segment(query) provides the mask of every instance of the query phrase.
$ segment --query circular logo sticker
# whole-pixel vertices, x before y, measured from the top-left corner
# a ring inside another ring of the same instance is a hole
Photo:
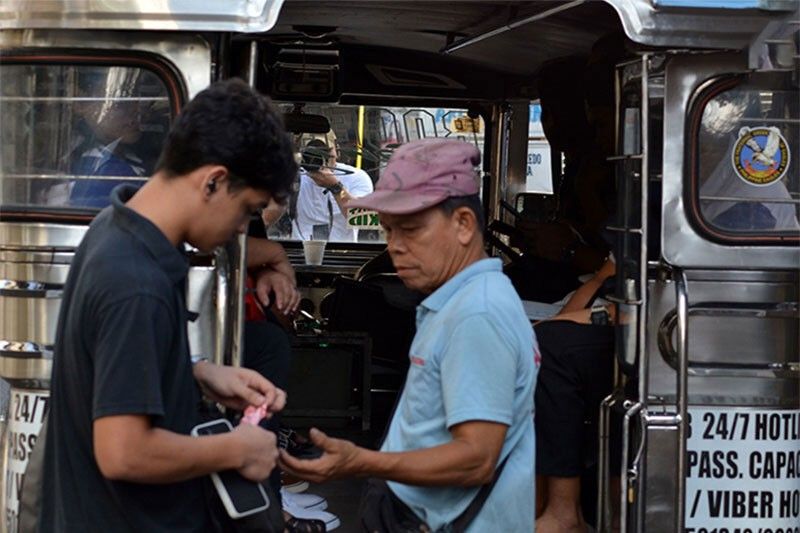
[[[788,144],[778,128],[762,126],[754,128],[742,127],[739,131],[738,138],[734,146],[732,156],[732,164],[737,175],[748,184],[756,186],[764,186],[769,185],[783,178],[789,168],[790,156]]]

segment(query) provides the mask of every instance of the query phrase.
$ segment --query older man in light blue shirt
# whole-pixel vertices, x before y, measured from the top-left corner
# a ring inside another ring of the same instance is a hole
[[[408,287],[429,294],[417,309],[417,332],[411,347],[409,375],[381,452],[367,450],[312,429],[311,438],[324,452],[320,459],[302,461],[283,453],[280,463],[290,472],[314,481],[357,475],[387,479],[390,493],[405,511],[433,531],[449,531],[456,524],[470,532],[534,530],[534,465],[533,394],[537,370],[535,360],[536,340],[521,303],[509,280],[502,274],[500,260],[487,258],[483,244],[483,225],[478,176],[474,169],[481,157],[471,144],[445,139],[429,139],[405,144],[394,153],[373,194],[352,201],[351,206],[378,210],[386,235],[388,250],[399,276]],[[489,485],[491,492],[468,523],[464,518],[466,510],[476,511],[480,487]]]

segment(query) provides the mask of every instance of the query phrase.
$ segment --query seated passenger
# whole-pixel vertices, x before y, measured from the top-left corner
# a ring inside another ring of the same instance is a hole
[[[551,319],[537,323],[535,329],[541,354],[541,366],[535,394],[535,423],[537,439],[536,462],[537,488],[537,533],[585,532],[587,527],[581,507],[581,478],[590,462],[597,457],[597,432],[600,403],[611,392],[613,385],[614,330],[610,325],[613,321],[613,306],[604,306],[608,318],[604,321],[592,320],[592,309],[587,308],[605,281],[614,274],[614,261],[609,258],[595,275],[575,292],[559,314]]]
[[[331,130],[324,141],[313,138],[303,149],[304,168],[300,173],[300,184],[292,226],[292,238],[302,240],[319,239],[333,241],[348,241],[352,242],[357,240],[357,230],[348,226],[346,218],[347,204],[350,200],[371,193],[373,189],[372,181],[368,174],[362,170],[337,161],[338,155],[335,136]]]
[[[112,67],[102,79],[112,89],[120,76],[130,78],[116,84],[120,89],[113,92],[115,96],[105,100],[78,102],[74,108],[80,119],[78,129],[81,135],[74,153],[76,157],[71,164],[70,172],[78,177],[71,189],[67,205],[101,208],[110,204],[109,196],[114,187],[124,182],[139,187],[144,183],[139,180],[126,181],[120,180],[87,179],[86,176],[131,177],[146,177],[147,173],[142,159],[135,154],[131,147],[141,137],[141,113],[139,101],[116,101],[112,98],[127,96],[136,82],[137,71],[124,69],[120,67]],[[95,79],[83,80],[83,91],[90,90],[86,85]]]

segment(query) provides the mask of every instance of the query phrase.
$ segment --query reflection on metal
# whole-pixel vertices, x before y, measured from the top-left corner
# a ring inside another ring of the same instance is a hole
[[[63,291],[49,287],[44,283],[37,281],[25,281],[4,279],[0,279],[0,296],[23,298],[61,298]]]
[[[52,345],[42,345],[32,342],[21,342],[0,340],[0,356],[6,356],[20,358],[43,357],[52,358]]]
[[[52,368],[52,345],[43,345],[32,342],[24,342],[0,340],[0,376],[13,384],[24,384],[48,387]]]
[[[9,31],[0,31],[0,50],[5,49],[33,48],[57,51],[61,53],[66,49],[110,50],[151,53],[161,57],[175,67],[175,71],[185,87],[189,99],[210,84],[211,62],[210,48],[207,42],[199,36],[187,34],[171,34],[138,32],[80,31],[43,30]],[[2,3],[0,9],[0,18],[7,3]]]
[[[54,343],[58,319],[58,315],[61,302],[61,298],[26,297],[17,295],[13,296],[0,295],[0,339],[18,342],[32,342],[38,345],[50,345]]]
[[[440,52],[444,54],[449,54],[458,50],[519,27],[543,19],[561,12],[583,4],[586,0],[574,0],[567,3],[510,23],[489,31],[485,32],[473,37],[469,37],[442,48]]]
[[[274,26],[284,0],[127,0],[111,2],[100,0],[5,0],[0,6],[0,29],[31,28],[58,28],[81,29],[211,31],[248,32],[266,32]]]
[[[231,300],[229,304],[230,312],[229,316],[231,332],[230,357],[228,364],[239,368],[242,364],[243,354],[245,313],[244,308],[244,300],[247,271],[246,266],[247,238],[246,234],[240,234],[228,244],[228,256],[231,260]]]
[[[220,365],[225,363],[226,355],[226,348],[230,342],[230,335],[226,327],[227,321],[230,284],[230,260],[226,249],[222,247],[218,247],[214,253],[214,264],[216,277],[215,292],[215,318],[214,323],[215,331],[214,335],[215,345],[212,361],[216,364]]]
[[[188,323],[188,337],[191,357],[197,356],[206,357],[210,360],[215,360],[216,340],[215,336],[217,332],[215,325],[217,316],[214,311],[215,293],[215,275],[213,267],[204,267],[192,266],[189,271],[187,281],[187,310],[197,314],[197,319]]]
[[[88,226],[78,226],[47,224],[13,223],[0,223],[0,250],[9,251],[30,251],[38,249],[46,249],[50,251],[73,251],[79,244],[87,230]]]
[[[750,302],[701,302],[688,306],[688,316],[704,316],[724,319],[737,318],[765,318],[786,319],[796,321],[800,318],[798,302],[767,303],[761,304]],[[791,378],[798,371],[793,363],[756,362],[707,361],[699,362],[688,361],[688,374],[692,376],[723,377]],[[677,311],[670,311],[662,320],[658,329],[658,343],[659,351],[667,364],[674,369],[679,369],[679,356],[673,342],[673,333],[679,321]]]
[[[147,181],[148,177],[129,176],[95,175],[56,174],[4,174],[1,176],[4,180],[17,179],[34,180],[38,179],[49,180],[60,180],[79,181],[83,180],[98,181],[122,181],[126,182],[139,181]]]

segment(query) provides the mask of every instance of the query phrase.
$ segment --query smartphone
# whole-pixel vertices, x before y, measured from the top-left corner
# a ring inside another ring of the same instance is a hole
[[[267,509],[271,505],[264,489],[259,483],[251,481],[245,478],[235,470],[226,470],[210,474],[214,485],[225,508],[230,517],[236,519],[248,516]],[[201,436],[221,434],[232,431],[232,427],[229,421],[225,419],[219,419],[200,424],[194,427],[190,433],[194,436]]]

